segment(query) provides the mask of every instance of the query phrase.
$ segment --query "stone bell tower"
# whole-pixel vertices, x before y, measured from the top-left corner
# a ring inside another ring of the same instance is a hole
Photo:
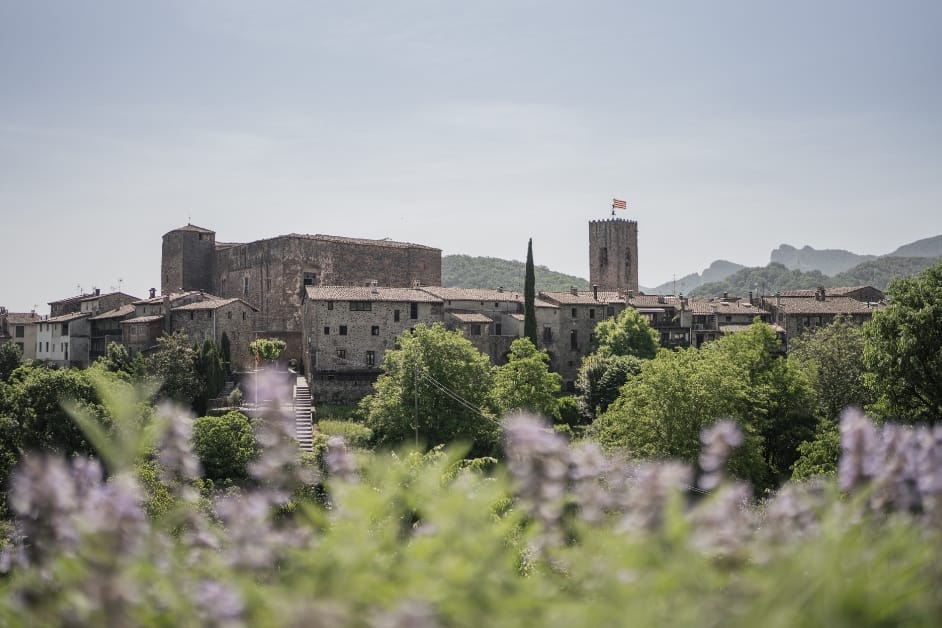
[[[589,221],[590,284],[598,286],[600,290],[607,291],[638,292],[638,254],[637,221],[618,218],[610,218],[605,220]]]

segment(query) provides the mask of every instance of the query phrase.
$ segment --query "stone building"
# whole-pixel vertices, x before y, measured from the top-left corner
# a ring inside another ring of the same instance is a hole
[[[171,332],[184,332],[193,343],[201,344],[208,339],[220,347],[223,334],[227,336],[230,346],[230,357],[232,366],[237,369],[248,369],[254,365],[254,358],[249,349],[249,345],[255,338],[255,316],[258,310],[240,298],[220,298],[205,294],[205,299],[171,308],[169,327]]]
[[[89,358],[91,362],[106,354],[108,345],[113,342],[123,343],[123,336],[121,322],[134,316],[136,307],[132,304],[125,304],[113,309],[89,317],[90,327],[90,353]]]
[[[24,313],[9,312],[6,308],[0,306],[0,346],[8,341],[14,343],[20,351],[23,359],[35,359],[37,344],[37,328],[36,323],[42,318],[34,312]]]
[[[590,284],[604,291],[627,293],[638,293],[638,222],[617,218],[589,222],[589,252]]]
[[[753,302],[753,296],[750,292],[749,299],[725,296],[721,298],[707,299],[694,299],[689,301],[688,306],[692,316],[691,345],[698,348],[706,342],[716,339],[725,334],[738,332],[747,329],[757,317],[764,322],[771,323],[771,315],[768,310]],[[774,326],[777,333],[785,333],[783,328]]]
[[[88,366],[89,362],[90,336],[90,325],[88,318],[92,316],[92,312],[73,312],[46,318],[37,323],[37,338],[36,359],[47,361],[63,367],[75,366],[80,367]]]
[[[399,335],[421,323],[428,325],[444,321],[443,300],[419,288],[381,287],[374,285],[364,287],[307,286],[302,308],[303,326],[304,364],[315,400],[322,402],[354,401],[370,393],[372,384],[378,376],[386,350],[393,348]]]
[[[872,318],[874,312],[885,306],[885,302],[862,301],[846,296],[832,296],[825,288],[817,288],[812,296],[785,296],[781,293],[771,297],[763,297],[761,304],[771,312],[772,321],[784,329],[787,343],[801,335],[832,323],[838,315],[855,324],[862,324]],[[866,290],[857,294],[867,294]],[[838,293],[843,291],[838,287]]]
[[[187,225],[163,235],[161,286],[162,294],[191,290],[200,290],[228,298],[240,298],[259,309],[256,319],[258,334],[283,339],[287,344],[286,357],[302,358],[302,326],[301,307],[306,286],[364,286],[373,281],[380,285],[395,287],[410,287],[415,284],[436,285],[441,284],[441,250],[432,247],[388,240],[373,240],[321,235],[290,234],[246,243],[217,243],[213,230]]]

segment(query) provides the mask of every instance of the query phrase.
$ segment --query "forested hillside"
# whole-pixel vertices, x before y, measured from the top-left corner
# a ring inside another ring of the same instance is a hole
[[[522,291],[524,286],[525,264],[519,261],[488,257],[476,257],[465,255],[447,255],[442,257],[442,285],[446,287],[487,288],[502,287],[513,290]],[[545,266],[535,266],[536,290],[557,291],[567,290],[573,286],[583,290],[590,289],[587,279],[553,271]]]
[[[882,257],[863,262],[846,271],[830,277],[816,270],[807,272],[787,268],[782,264],[774,262],[765,267],[745,268],[733,274],[723,281],[704,284],[690,292],[690,296],[699,297],[718,296],[725,293],[741,296],[746,295],[750,291],[756,291],[762,294],[772,294],[778,291],[840,286],[870,285],[884,291],[893,278],[910,276],[918,273],[938,262],[940,258],[912,257]]]

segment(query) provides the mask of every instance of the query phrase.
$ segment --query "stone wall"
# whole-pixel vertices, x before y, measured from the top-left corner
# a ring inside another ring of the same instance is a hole
[[[173,332],[182,331],[195,343],[202,344],[204,340],[209,339],[219,346],[224,332],[230,340],[231,363],[234,370],[244,370],[254,368],[254,357],[247,346],[256,338],[255,319],[255,312],[247,303],[236,301],[211,309],[174,309],[171,314],[171,328]]]
[[[215,234],[207,230],[183,228],[171,231],[164,235],[162,242],[161,293],[166,294],[190,290],[200,290],[212,292],[214,287],[215,265]]]
[[[589,221],[589,240],[590,284],[598,286],[603,291],[638,292],[638,241],[637,222],[618,218],[612,218],[607,220]]]

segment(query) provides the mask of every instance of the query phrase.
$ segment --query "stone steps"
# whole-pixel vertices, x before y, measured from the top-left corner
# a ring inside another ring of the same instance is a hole
[[[312,399],[309,387],[306,381],[303,377],[298,377],[297,383],[295,387],[294,398],[295,424],[296,436],[299,446],[302,451],[309,452],[313,452],[313,427],[311,415],[312,403]]]

